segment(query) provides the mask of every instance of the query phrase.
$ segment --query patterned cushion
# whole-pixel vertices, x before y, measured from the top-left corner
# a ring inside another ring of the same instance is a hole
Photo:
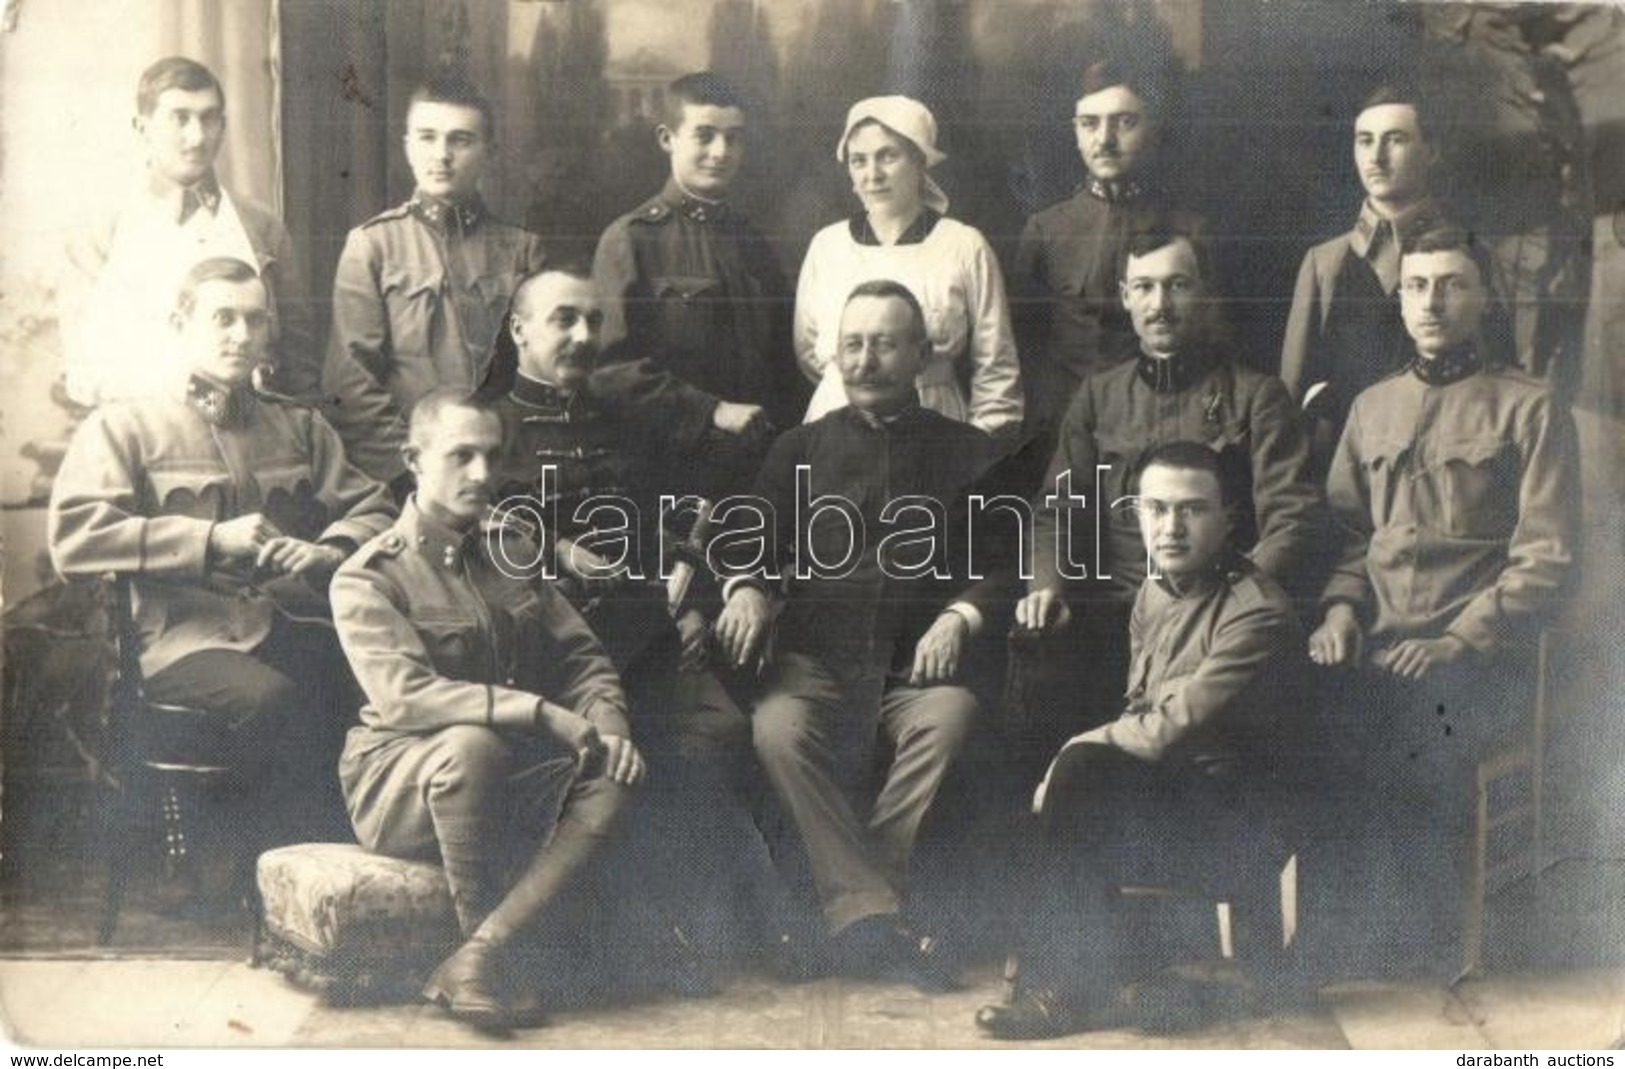
[[[354,844],[312,843],[276,848],[259,856],[257,881],[263,904],[263,922],[268,934],[315,959],[327,959],[346,971],[375,964],[439,958],[460,942],[457,922],[445,876],[437,864],[396,859],[373,854]]]

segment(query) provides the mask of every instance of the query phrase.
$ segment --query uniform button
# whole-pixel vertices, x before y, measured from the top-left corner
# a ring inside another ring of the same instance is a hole
[[[514,677],[507,677],[504,682],[504,685],[511,687],[515,685],[515,681]]]

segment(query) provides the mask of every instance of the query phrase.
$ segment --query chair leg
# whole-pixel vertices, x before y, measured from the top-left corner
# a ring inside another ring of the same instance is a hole
[[[107,946],[112,942],[117,930],[125,891],[136,852],[139,821],[136,817],[137,807],[145,786],[138,773],[131,773],[122,784],[105,788],[113,794],[103,803],[99,829],[100,845],[99,853],[106,863],[104,895],[96,939],[98,945]]]

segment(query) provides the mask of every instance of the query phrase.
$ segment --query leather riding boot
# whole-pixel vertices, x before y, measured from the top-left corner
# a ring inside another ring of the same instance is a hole
[[[502,947],[481,934],[477,934],[436,968],[423,989],[423,997],[442,1006],[454,1017],[481,1030],[498,1032],[507,1030],[512,1024],[509,1007],[497,993],[498,958]]]

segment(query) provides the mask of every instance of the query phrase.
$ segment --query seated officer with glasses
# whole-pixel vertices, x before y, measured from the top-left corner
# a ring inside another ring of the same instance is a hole
[[[1117,898],[1124,883],[1177,881],[1237,899],[1245,917],[1264,913],[1286,853],[1274,833],[1271,804],[1279,789],[1274,757],[1284,729],[1278,717],[1291,706],[1302,638],[1289,596],[1257,566],[1235,551],[1231,537],[1238,503],[1222,456],[1199,442],[1177,441],[1151,449],[1139,473],[1137,509],[1144,544],[1156,568],[1141,584],[1128,627],[1131,649],[1126,702],[1115,719],[1070,738],[1056,755],[1032,799],[1037,828],[1022,874],[1032,874],[1017,916],[1018,987],[1010,1004],[985,1006],[975,1017],[982,1030],[1002,1038],[1039,1038],[1130,1025],[1123,983],[1144,978],[1159,965],[1131,943]]]

